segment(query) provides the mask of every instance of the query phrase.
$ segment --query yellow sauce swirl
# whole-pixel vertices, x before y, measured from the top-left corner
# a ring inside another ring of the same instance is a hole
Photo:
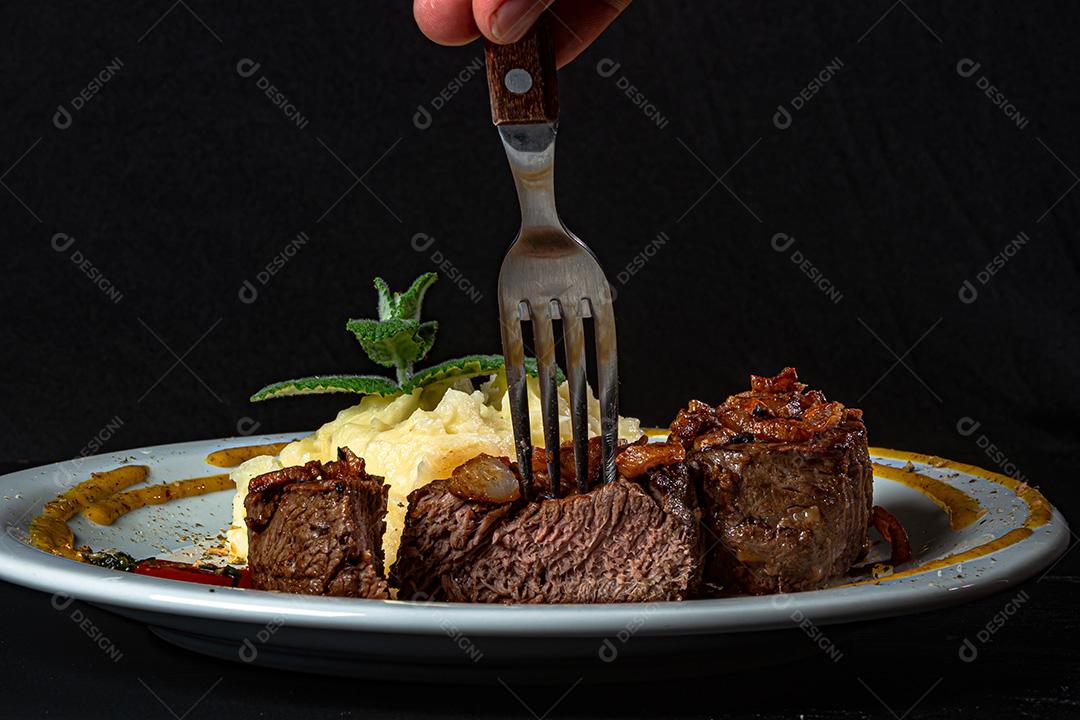
[[[39,549],[70,559],[79,559],[79,555],[74,546],[74,536],[66,522],[84,508],[109,497],[119,491],[145,480],[149,470],[145,465],[127,465],[105,472],[93,473],[89,479],[73,487],[45,504],[43,512],[31,522],[29,529],[31,543]]]
[[[88,519],[100,525],[110,525],[118,518],[130,511],[150,505],[163,504],[172,500],[203,495],[209,493],[236,488],[228,473],[209,476],[189,479],[132,490],[120,493],[84,508],[80,511]]]
[[[873,463],[873,475],[894,481],[921,492],[942,509],[948,516],[951,530],[958,531],[969,526],[987,514],[987,509],[981,506],[976,499],[943,481],[913,471]]]
[[[206,464],[217,467],[228,468],[233,468],[250,459],[264,455],[278,455],[284,447],[290,443],[287,442],[269,444],[233,447],[220,450],[209,454],[205,459]]]
[[[970,549],[884,576],[847,583],[839,587],[885,582],[941,569],[980,558],[1010,546],[1031,536],[1033,530],[1049,522],[1052,516],[1052,507],[1043,495],[1027,484],[1010,477],[974,466],[923,454],[882,448],[870,448],[871,455],[929,465],[940,468],[946,468],[981,478],[1003,486],[1014,492],[1027,505],[1028,511],[1023,527],[1016,528],[993,540]],[[908,485],[926,495],[940,507],[949,501],[932,493],[941,489],[934,485],[928,484],[922,486]],[[875,465],[874,474],[891,479],[896,479],[880,472],[882,466]],[[906,475],[912,475],[901,469],[894,469]]]

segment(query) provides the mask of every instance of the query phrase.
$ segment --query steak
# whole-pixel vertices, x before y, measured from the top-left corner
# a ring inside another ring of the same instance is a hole
[[[382,536],[384,532],[388,488],[381,477],[366,474],[364,461],[345,448],[338,449],[339,460],[323,464],[315,461],[261,475],[251,480],[245,502],[249,541],[248,565],[253,588],[296,593],[371,598],[388,598],[387,585],[383,575]]]
[[[468,566],[491,547],[494,531],[513,510],[513,501],[487,502],[471,498],[468,493],[455,494],[456,484],[453,479],[436,480],[412,492],[408,497],[409,507],[396,562],[391,571],[392,582],[398,589],[398,599],[410,600],[448,599],[444,579],[452,576],[460,569]],[[461,467],[470,472],[479,470],[477,460],[470,460]]]
[[[479,481],[485,462],[488,472],[499,475],[513,466],[507,459],[477,458],[466,463],[452,479],[435,481],[412,492],[398,559],[392,572],[401,599],[427,599],[487,603],[599,603],[679,600],[694,596],[701,580],[700,537],[695,494],[685,464],[675,464],[650,468],[634,479],[622,477],[609,484],[599,484],[599,439],[592,439],[590,450],[590,474],[587,493],[574,493],[573,462],[563,462],[559,496],[523,502],[517,492],[494,497],[483,487],[507,487],[502,481]],[[545,461],[540,450],[536,450],[534,487],[539,490],[549,484],[540,469]],[[479,490],[462,487],[467,478]],[[502,462],[502,471],[491,461]]]
[[[830,579],[842,575],[867,554],[872,501],[872,470],[861,411],[847,408],[798,382],[794,369],[788,368],[773,378],[751,376],[751,390],[731,397],[717,409],[693,400],[672,424],[670,441],[681,445],[686,453],[686,467],[700,491],[705,526],[711,535],[705,542],[713,545],[706,561],[705,580],[725,594],[740,593],[762,594],[817,589]]]

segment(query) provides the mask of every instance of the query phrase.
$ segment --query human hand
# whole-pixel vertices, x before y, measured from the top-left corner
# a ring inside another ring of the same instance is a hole
[[[607,26],[629,5],[631,0],[414,0],[414,16],[422,32],[433,41],[445,45],[460,45],[467,44],[481,35],[494,42],[502,44],[512,43],[521,38],[544,10],[550,6],[557,19],[551,25],[556,51],[556,64],[560,67],[571,61],[600,35]]]

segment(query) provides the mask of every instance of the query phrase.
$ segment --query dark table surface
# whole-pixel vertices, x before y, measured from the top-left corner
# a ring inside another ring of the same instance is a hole
[[[551,719],[585,717],[905,718],[966,717],[991,718],[1080,718],[1080,553],[1070,549],[1058,562],[1033,580],[968,605],[912,616],[830,628],[827,633],[839,652],[839,659],[813,650],[813,641],[807,637],[808,654],[795,662],[782,657],[775,668],[723,674],[692,682],[667,680],[621,685],[559,684],[550,686],[442,688],[293,674],[210,658],[179,649],[156,637],[141,624],[76,601],[58,611],[49,595],[0,582],[0,605],[7,610],[0,625],[5,717],[138,717],[142,718],[351,717],[377,718],[472,717]],[[18,468],[0,464],[0,473]]]

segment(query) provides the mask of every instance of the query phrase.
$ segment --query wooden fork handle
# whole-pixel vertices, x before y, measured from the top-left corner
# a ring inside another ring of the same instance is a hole
[[[486,63],[493,121],[494,125],[554,122],[558,120],[558,97],[554,48],[549,26],[549,14],[544,12],[530,30],[517,42],[507,45],[500,45],[486,41]]]

